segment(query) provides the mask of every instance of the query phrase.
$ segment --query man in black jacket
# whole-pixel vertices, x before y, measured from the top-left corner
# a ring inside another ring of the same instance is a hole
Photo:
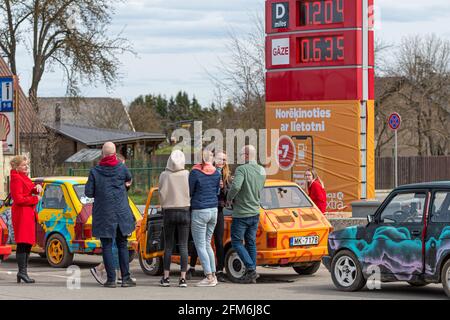
[[[118,161],[116,154],[116,147],[112,142],[108,142],[103,145],[102,152],[102,158],[99,164],[91,169],[88,180],[85,187],[85,195],[94,199],[92,219],[93,236],[99,238],[102,244],[102,248],[104,264],[107,272],[107,282],[103,285],[106,287],[116,287],[116,275],[114,267],[112,249],[113,238],[115,238],[118,251],[120,268],[122,276],[122,287],[128,287],[137,285],[131,280],[129,269],[129,257],[127,236],[133,232],[135,227],[135,221],[130,207],[128,201],[126,186],[130,185],[132,178],[130,172],[122,162]]]

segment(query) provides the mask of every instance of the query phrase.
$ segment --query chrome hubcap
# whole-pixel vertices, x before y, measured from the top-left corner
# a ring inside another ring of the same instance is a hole
[[[147,259],[149,260],[143,259],[143,263],[145,268],[148,270],[154,270],[157,266],[157,259]]]
[[[335,276],[339,284],[344,287],[348,287],[350,286],[355,282],[357,274],[357,270],[355,262],[350,257],[346,256],[341,256],[338,260],[335,266],[335,271],[334,269]]]
[[[242,261],[239,257],[237,253],[233,253],[228,261],[228,267],[232,276],[235,278],[240,278],[244,275],[245,271],[245,266]]]

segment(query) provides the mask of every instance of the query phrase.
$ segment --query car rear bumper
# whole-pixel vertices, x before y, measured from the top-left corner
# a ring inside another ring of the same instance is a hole
[[[280,250],[257,250],[257,265],[280,265],[319,261],[327,254],[327,248],[328,247],[324,246],[317,247],[288,249]]]

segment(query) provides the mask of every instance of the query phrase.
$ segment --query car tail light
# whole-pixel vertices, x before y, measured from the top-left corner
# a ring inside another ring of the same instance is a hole
[[[86,225],[83,225],[83,239],[88,239],[92,238],[92,225],[88,224],[84,224]]]
[[[267,235],[267,247],[270,248],[277,248],[277,233],[275,232],[268,232]]]

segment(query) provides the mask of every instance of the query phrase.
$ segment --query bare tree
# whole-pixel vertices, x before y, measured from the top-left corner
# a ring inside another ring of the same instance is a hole
[[[2,0],[0,3],[0,49],[8,59],[12,73],[17,76],[17,67],[16,58],[17,46],[21,39],[23,30],[21,27],[26,23],[28,18],[31,14],[30,10],[28,10],[24,2],[20,0]]]
[[[17,75],[16,62],[16,47],[20,40],[29,45],[33,64],[31,84],[29,90],[29,99],[35,112],[39,114],[38,93],[39,87],[43,76],[49,67],[60,67],[64,72],[67,83],[67,94],[72,95],[78,95],[80,86],[85,82],[90,83],[101,82],[110,88],[119,77],[119,64],[118,55],[132,51],[128,41],[119,35],[111,38],[107,33],[107,28],[111,22],[113,11],[113,4],[120,0],[10,0],[0,7],[1,13],[6,19],[0,33],[5,44],[1,49],[7,56],[13,72]],[[35,143],[30,141],[32,157],[36,156]]]
[[[256,15],[253,20],[254,25],[251,31],[245,36],[239,36],[232,30],[229,34],[229,42],[227,46],[229,57],[227,61],[220,60],[219,65],[216,71],[217,76],[211,73],[208,73],[212,81],[216,86],[218,95],[231,103],[239,114],[239,116],[236,120],[235,126],[246,128],[253,128],[258,129],[264,127],[265,120],[264,116],[265,104],[265,37],[264,20],[262,16]],[[219,107],[223,108],[226,103],[222,101],[218,101]]]
[[[404,114],[413,117],[416,123],[414,127],[417,139],[417,149],[419,155],[441,155],[448,149],[449,137],[449,130],[446,122],[450,121],[448,108],[450,80],[450,42],[439,38],[433,34],[425,37],[417,36],[405,38],[401,43],[394,71],[397,77],[405,79],[405,84],[398,92],[402,99],[408,112]]]
[[[153,108],[146,106],[142,104],[135,104],[129,107],[129,114],[132,121],[137,131],[148,132],[162,132],[162,120]]]

